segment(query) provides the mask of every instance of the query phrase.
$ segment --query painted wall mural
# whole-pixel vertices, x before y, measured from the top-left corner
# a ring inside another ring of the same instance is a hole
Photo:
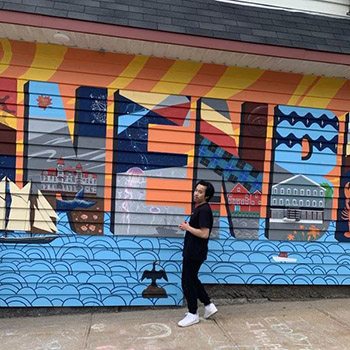
[[[178,305],[182,303],[181,269],[183,234],[177,227],[193,210],[192,192],[197,179],[211,180],[216,192],[211,203],[214,214],[214,224],[208,259],[200,272],[204,283],[264,284],[349,284],[350,195],[349,144],[349,81],[317,77],[111,53],[102,53],[39,44],[0,40],[0,306],[35,306]]]
[[[339,122],[335,115],[329,111],[310,108],[283,106],[277,106],[275,110],[275,123],[273,141],[273,158],[271,173],[269,208],[270,212],[268,223],[266,227],[266,236],[272,239],[307,240],[315,240],[323,235],[329,227],[333,205],[332,201],[334,189],[333,183],[323,176],[330,173],[336,167],[339,126]]]

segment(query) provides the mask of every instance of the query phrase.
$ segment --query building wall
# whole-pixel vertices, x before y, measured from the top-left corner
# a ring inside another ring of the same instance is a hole
[[[4,307],[43,306],[178,305],[182,303],[181,278],[181,252],[183,236],[177,225],[189,216],[193,208],[192,192],[197,179],[210,180],[217,191],[211,203],[215,218],[209,256],[201,271],[202,282],[213,284],[248,284],[341,285],[350,283],[349,254],[349,217],[348,118],[350,83],[345,80],[139,56],[89,51],[39,44],[1,40],[0,73],[0,228],[3,235],[0,239],[0,305]],[[310,199],[310,208],[273,204],[273,189],[285,187],[285,199],[299,198],[303,189],[305,200]],[[251,200],[254,193],[259,201],[247,205],[243,191]],[[150,288],[152,277],[156,278],[157,288]],[[278,212],[279,221],[272,218],[273,212]],[[314,218],[306,212],[322,213]]]

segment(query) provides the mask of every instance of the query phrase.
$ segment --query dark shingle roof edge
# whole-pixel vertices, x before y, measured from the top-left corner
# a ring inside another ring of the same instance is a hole
[[[13,0],[11,1],[0,1],[0,9],[47,16],[100,23],[181,34],[236,41],[240,42],[271,45],[281,47],[321,51],[343,54],[350,54],[350,18],[339,18],[323,16],[273,9],[232,4],[209,0],[131,0],[73,0]]]

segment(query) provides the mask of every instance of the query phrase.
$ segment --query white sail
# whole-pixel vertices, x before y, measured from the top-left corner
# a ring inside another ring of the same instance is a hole
[[[51,205],[39,189],[37,198],[38,202],[38,209],[41,210],[45,210],[50,217],[53,218],[58,219],[59,217],[56,212],[52,207]]]
[[[50,217],[47,213],[46,211],[40,210],[35,204],[34,206],[34,216],[33,229],[37,229],[45,232],[52,233],[57,231],[56,225],[55,225]]]
[[[6,230],[21,231],[31,231],[30,218],[30,202],[29,197],[31,189],[31,182],[28,183],[21,189],[14,183],[10,180],[9,181],[11,197],[11,208],[10,212],[7,226]]]
[[[6,225],[6,220],[5,222],[6,216],[6,177],[5,177],[1,180],[0,185],[0,230],[4,230]]]
[[[57,228],[54,222],[53,223],[53,218],[58,219],[58,216],[40,190],[38,190],[37,203],[34,207],[34,218],[33,227],[42,231],[53,233],[53,232],[57,232]]]

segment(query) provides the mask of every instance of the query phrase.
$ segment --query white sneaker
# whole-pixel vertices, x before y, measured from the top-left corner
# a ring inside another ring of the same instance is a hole
[[[211,316],[215,314],[218,310],[214,304],[212,303],[210,303],[210,304],[204,307],[204,316],[203,314],[204,319],[208,319]]]
[[[188,312],[184,318],[180,321],[178,322],[178,326],[182,327],[186,327],[190,326],[199,322],[199,317],[198,313],[194,314]]]

